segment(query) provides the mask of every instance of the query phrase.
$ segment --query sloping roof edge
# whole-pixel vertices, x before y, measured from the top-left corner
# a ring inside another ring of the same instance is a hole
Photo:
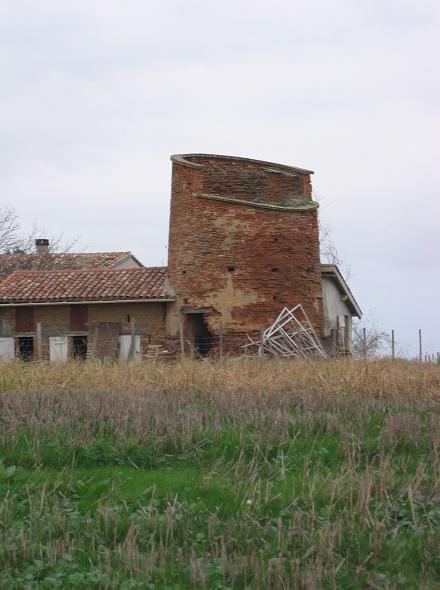
[[[126,261],[130,259],[133,259],[139,266],[139,268],[147,268],[141,263],[139,259],[130,252],[127,252],[125,256],[113,262],[111,268],[118,268],[118,265],[122,264]]]
[[[351,310],[353,315],[358,317],[360,320],[362,317],[362,312],[348,285],[344,279],[337,265],[331,264],[321,264],[321,276],[327,278],[333,279],[337,286],[340,293],[346,296],[346,302]]]

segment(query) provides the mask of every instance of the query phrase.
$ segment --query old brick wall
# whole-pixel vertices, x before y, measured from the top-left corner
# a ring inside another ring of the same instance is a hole
[[[179,309],[185,306],[214,309],[205,319],[212,333],[218,335],[221,324],[225,333],[253,332],[272,322],[283,306],[303,305],[315,328],[321,333],[323,325],[317,211],[311,199],[310,172],[261,162],[222,157],[204,156],[184,156],[185,160],[177,158],[173,163],[168,265],[170,282],[178,297],[175,308],[175,322],[168,321],[177,329]]]
[[[302,196],[309,196],[307,193],[310,187],[306,181],[307,175],[286,170],[282,168],[275,168],[268,165],[257,165],[252,162],[244,162],[240,160],[225,160],[209,158],[202,159],[206,166],[203,170],[203,189],[206,193],[215,194],[234,199],[242,199],[254,202],[261,202],[276,205],[287,205]]]
[[[130,333],[130,318],[134,318],[136,323],[136,327],[151,334],[163,335],[165,328],[165,303],[108,303],[106,304],[94,304],[88,306],[89,329],[93,329],[94,325],[98,322],[119,322],[121,325],[121,333]]]
[[[136,333],[141,335],[142,346],[144,351],[151,344],[164,342],[166,333],[165,327],[166,303],[111,303],[88,305],[88,322],[83,331],[75,331],[70,329],[70,305],[55,305],[33,306],[34,327],[32,331],[25,334],[36,337],[36,324],[40,322],[42,339],[41,345],[42,359],[45,360],[49,359],[49,336],[70,336],[80,334],[89,335],[89,348],[93,347],[95,329],[99,326],[101,334],[99,356],[111,356],[117,353],[117,338],[119,334],[131,334],[130,317],[135,319]],[[0,308],[0,336],[21,336],[15,329],[15,307]],[[107,338],[109,342],[108,346],[104,342]],[[71,351],[71,345],[69,341],[69,355]],[[113,351],[111,355],[108,350]]]

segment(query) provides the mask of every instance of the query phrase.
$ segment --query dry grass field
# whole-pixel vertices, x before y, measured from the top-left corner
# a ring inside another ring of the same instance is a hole
[[[219,362],[185,360],[177,363],[145,363],[113,364],[73,363],[68,365],[14,364],[0,366],[0,588],[30,588],[215,589],[308,589],[333,588],[434,589],[440,586],[440,366],[399,361],[352,361],[310,362],[231,359]]]

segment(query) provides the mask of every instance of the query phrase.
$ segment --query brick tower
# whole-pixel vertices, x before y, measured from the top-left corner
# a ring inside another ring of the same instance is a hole
[[[284,306],[291,307],[298,303],[302,304],[316,330],[321,333],[323,325],[317,210],[318,205],[311,199],[311,171],[278,164],[244,158],[206,154],[172,155],[172,186],[168,262],[169,281],[176,294],[176,303],[168,321],[175,331],[178,321],[184,320],[190,329],[216,335],[221,329],[225,334],[241,336],[246,333],[255,333],[272,322]]]

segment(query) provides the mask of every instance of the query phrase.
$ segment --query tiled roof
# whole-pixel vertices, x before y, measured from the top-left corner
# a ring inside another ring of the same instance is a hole
[[[80,301],[104,301],[150,299],[171,299],[165,290],[166,267],[145,267],[130,269],[93,269],[42,271],[34,270],[27,271],[19,270],[8,276],[0,285],[0,304],[27,303],[71,302]]]
[[[116,265],[132,255],[131,252],[104,252],[100,253],[34,253],[28,254],[22,253],[0,254],[0,281],[16,270],[50,270],[73,269],[100,268],[110,268]]]

